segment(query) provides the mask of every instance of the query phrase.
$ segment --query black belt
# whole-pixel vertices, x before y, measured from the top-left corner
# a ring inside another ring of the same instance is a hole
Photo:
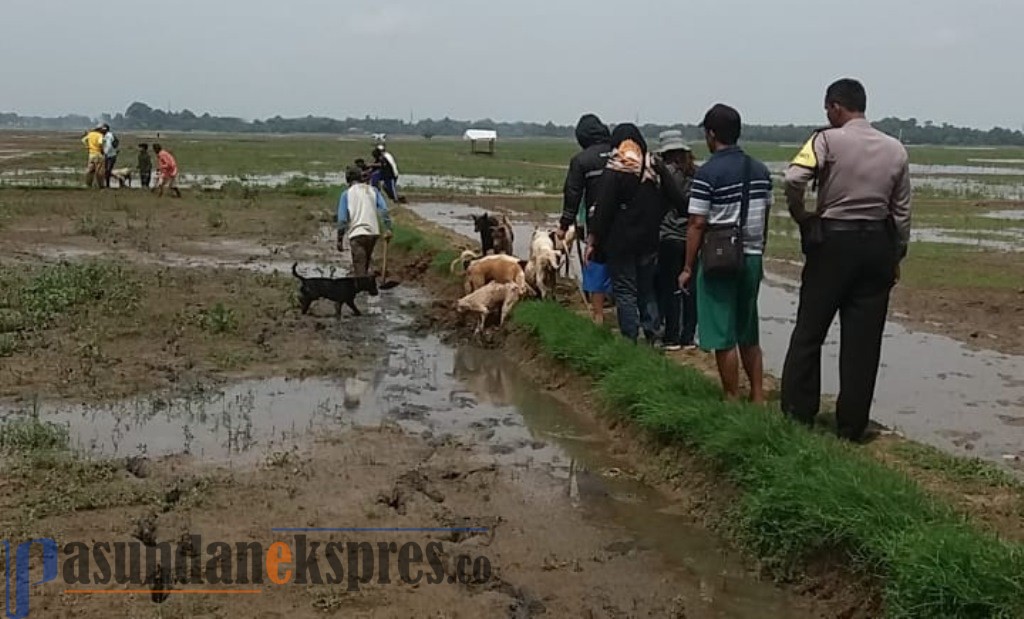
[[[886,220],[848,220],[822,219],[821,221],[824,230],[831,232],[849,232],[872,231],[885,231],[888,225]]]

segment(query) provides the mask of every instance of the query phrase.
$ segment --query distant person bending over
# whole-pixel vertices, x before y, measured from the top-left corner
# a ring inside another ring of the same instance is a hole
[[[94,183],[102,189],[106,173],[106,169],[103,148],[103,144],[104,136],[102,127],[96,127],[87,133],[82,139],[82,143],[86,146],[88,157],[86,180],[87,187],[93,187]]]
[[[153,190],[157,192],[158,197],[162,197],[165,189],[166,188],[171,190],[177,198],[181,198],[181,193],[177,186],[178,166],[176,161],[172,154],[168,151],[163,149],[159,142],[153,145],[153,151],[157,154],[159,170],[159,177],[157,185]]]
[[[373,187],[384,192],[392,201],[405,202],[398,194],[397,183],[399,175],[396,161],[392,154],[386,150],[382,143],[376,147],[373,152],[374,162],[370,166],[373,171],[371,178],[371,183]]]
[[[714,352],[723,389],[727,399],[738,399],[740,359],[750,382],[750,401],[763,404],[763,361],[759,338],[758,296],[763,273],[762,257],[767,233],[767,223],[772,200],[772,180],[767,166],[746,154],[737,144],[741,131],[741,120],[738,110],[718,103],[708,111],[701,125],[711,157],[697,172],[693,181],[689,210],[685,267],[679,278],[680,288],[687,289],[696,272],[699,340],[702,349]],[[736,262],[723,260],[734,255]],[[741,250],[733,255],[732,248]]]
[[[349,186],[342,194],[339,202],[337,214],[337,248],[339,252],[344,251],[344,240],[347,234],[351,248],[352,264],[352,276],[366,276],[370,274],[373,252],[380,234],[380,223],[378,216],[383,222],[386,230],[384,234],[385,242],[392,238],[392,224],[386,202],[380,192],[365,182],[362,171],[358,167],[352,166],[346,172],[346,180]]]
[[[113,171],[116,165],[119,151],[119,139],[110,129],[109,125],[104,124],[103,150],[105,162],[105,173],[104,182],[105,186],[109,188]]]
[[[148,144],[142,142],[139,146],[137,164],[141,186],[147,189],[150,187],[153,164],[148,148]]]
[[[648,344],[655,344],[658,321],[658,311],[654,286],[660,226],[665,213],[665,201],[661,192],[660,179],[641,132],[633,123],[617,125],[611,136],[612,151],[599,186],[592,229],[588,239],[587,259],[600,252],[607,256],[620,331],[624,337],[636,342],[641,328]]]
[[[575,130],[576,139],[582,150],[571,158],[563,189],[563,210],[557,234],[564,241],[567,230],[582,218],[582,224],[576,233],[577,253],[582,241],[587,238],[591,229],[598,189],[611,149],[611,135],[606,125],[595,114],[584,114],[579,120]],[[591,315],[596,324],[603,324],[606,296],[612,293],[611,281],[606,264],[606,256],[596,249],[588,259],[580,255],[583,292],[589,297]]]

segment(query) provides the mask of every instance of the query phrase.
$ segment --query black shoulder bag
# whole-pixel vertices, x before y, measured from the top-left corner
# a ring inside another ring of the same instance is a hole
[[[738,222],[731,224],[708,225],[704,236],[701,259],[703,272],[708,277],[731,277],[741,272],[744,265],[744,229],[748,216],[750,195],[750,181],[752,162],[751,158],[745,154],[740,211]]]

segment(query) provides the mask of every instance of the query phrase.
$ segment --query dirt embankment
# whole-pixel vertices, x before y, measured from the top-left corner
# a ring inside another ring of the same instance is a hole
[[[0,442],[6,474],[0,485],[0,526],[5,540],[52,536],[61,541],[185,543],[193,534],[211,542],[270,544],[290,537],[271,531],[274,527],[486,528],[488,533],[428,532],[325,533],[314,541],[342,541],[439,543],[446,577],[460,554],[488,559],[494,573],[484,583],[422,585],[367,583],[354,592],[340,586],[256,583],[254,595],[190,595],[187,583],[153,573],[147,585],[95,585],[109,594],[67,594],[64,584],[50,583],[32,590],[32,611],[43,616],[277,617],[348,616],[381,617],[621,617],[632,616],[689,617],[735,615],[736,600],[752,600],[750,592],[724,589],[735,579],[707,580],[688,567],[667,563],[657,550],[639,543],[627,528],[592,520],[572,501],[573,488],[529,460],[503,464],[474,437],[402,432],[392,423],[318,434],[307,449],[267,451],[256,466],[223,467],[184,455],[85,460],[65,450],[68,438],[43,419],[6,427]],[[18,293],[4,300],[16,339],[0,383],[10,396],[38,395],[42,401],[98,401],[177,386],[283,374],[342,376],[377,365],[388,346],[361,330],[376,319],[334,319],[330,307],[318,307],[319,316],[301,317],[293,305],[291,278],[269,275],[266,268],[298,261],[333,262],[330,242],[310,254],[300,248],[321,235],[315,209],[250,204],[158,203],[132,197],[133,216],[151,222],[141,229],[116,218],[117,206],[73,191],[70,212],[27,215],[0,232],[5,238],[4,273]],[[394,253],[390,268],[404,284],[423,286],[437,301],[435,316],[457,296],[458,282],[434,274],[431,255]],[[794,617],[830,615],[774,593],[786,602],[779,612]],[[87,222],[111,216],[113,223],[85,231]],[[208,575],[221,568],[216,560],[202,569]],[[255,253],[258,260],[239,263],[239,255]],[[296,223],[278,234],[275,224]]]
[[[747,591],[730,592],[682,567],[667,565],[659,553],[637,545],[628,532],[591,522],[565,496],[573,491],[539,468],[497,465],[477,444],[449,436],[410,435],[384,423],[380,427],[328,434],[307,450],[268,453],[261,467],[222,469],[180,456],[91,464],[8,454],[9,474],[0,487],[0,520],[7,540],[50,534],[64,540],[127,540],[144,529],[162,543],[198,533],[206,540],[269,543],[282,538],[272,527],[486,527],[489,534],[365,534],[359,541],[441,543],[446,556],[486,556],[495,576],[481,585],[365,585],[356,593],[329,586],[261,585],[259,595],[223,597],[172,594],[156,606],[147,594],[93,597],[69,595],[53,584],[41,587],[32,611],[95,618],[157,611],[161,617],[321,616],[325,613],[372,617],[524,617],[731,616],[727,598],[750,599]],[[161,261],[180,254],[220,262],[222,268],[187,269],[181,264],[125,267],[137,305],[133,320],[102,318],[106,296],[71,305],[73,320],[49,322],[24,341],[50,343],[16,350],[19,360],[34,359],[43,374],[76,353],[89,332],[114,369],[94,369],[94,387],[77,392],[77,381],[0,382],[15,393],[95,398],[175,384],[193,373],[203,379],[294,373],[343,375],[373,362],[382,347],[359,348],[365,337],[347,317],[337,322],[325,307],[321,317],[302,318],[290,303],[290,280],[225,268],[233,252],[195,243],[209,236],[256,241],[267,250],[266,264],[331,256],[329,242],[312,257],[298,248],[321,235],[317,206],[174,203],[158,209],[145,201],[133,205],[139,216],[151,217],[150,233],[119,223],[99,236],[67,226],[66,218],[36,215],[0,233],[17,244],[17,265],[31,275],[43,244],[120,253],[125,244]],[[709,527],[720,521],[731,495],[726,484],[684,453],[648,441],[610,415],[604,430],[617,456],[631,464],[628,473],[651,483],[672,497],[669,508]],[[964,468],[952,477],[943,460],[928,460],[885,443],[870,447],[998,529],[1020,538],[1021,493],[978,470]],[[800,581],[803,599],[777,616],[877,617],[877,596],[859,584],[827,571]],[[430,293],[416,328],[432,331],[456,329],[451,303],[459,296],[459,282],[436,271],[431,255],[393,251],[391,270],[406,284],[414,283]],[[548,360],[519,335],[490,341],[554,394],[585,415],[601,411],[587,383]],[[153,380],[153,357],[172,360],[170,373]],[[466,240],[421,222],[414,222],[458,246]],[[71,221],[80,221],[95,207],[75,205]],[[216,362],[228,351],[235,351],[236,364],[225,367]],[[38,236],[26,243],[21,234],[34,225]],[[322,541],[353,539],[338,533],[326,533]],[[180,353],[166,340],[177,333]]]

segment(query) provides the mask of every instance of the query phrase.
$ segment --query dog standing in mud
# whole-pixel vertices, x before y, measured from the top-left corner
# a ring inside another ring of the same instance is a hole
[[[484,256],[491,254],[513,254],[514,235],[511,224],[506,215],[503,214],[500,220],[491,214],[484,213],[480,215],[471,215],[474,222],[474,229],[480,236],[481,248],[479,253]]]
[[[464,296],[457,302],[456,307],[459,314],[474,313],[479,314],[479,322],[473,333],[479,335],[484,329],[488,315],[494,310],[500,308],[499,326],[503,326],[508,315],[522,297],[525,291],[525,287],[515,283],[504,283],[490,282],[484,286]]]
[[[541,299],[546,299],[554,295],[557,279],[557,274],[566,257],[563,252],[556,251],[554,234],[546,232],[540,229],[536,229],[531,240],[530,253],[524,273],[527,284],[537,291],[538,295]]]
[[[307,278],[300,275],[297,270],[297,261],[292,268],[292,275],[300,280],[299,301],[302,314],[307,314],[312,303],[321,298],[333,301],[336,306],[336,316],[340,318],[343,305],[347,305],[352,311],[355,316],[360,316],[361,312],[355,304],[355,299],[358,293],[365,292],[372,296],[377,296],[379,292],[375,276],[333,278]]]
[[[481,257],[467,249],[451,264],[450,269],[454,274],[457,266],[461,263],[465,270],[465,279],[464,286],[466,294],[473,292],[492,282],[503,283],[513,283],[525,289],[527,285],[524,270],[528,263],[510,255],[498,254]]]

